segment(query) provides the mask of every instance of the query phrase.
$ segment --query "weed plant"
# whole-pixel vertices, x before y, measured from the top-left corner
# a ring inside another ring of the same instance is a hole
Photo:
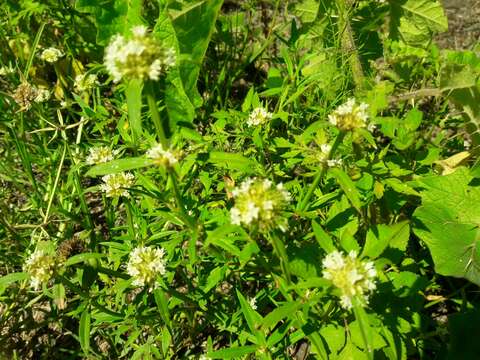
[[[461,51],[437,48],[433,35],[447,30],[447,21],[440,0],[224,0],[17,0],[0,1],[0,359],[476,359],[479,355],[480,216],[479,205],[480,46]]]

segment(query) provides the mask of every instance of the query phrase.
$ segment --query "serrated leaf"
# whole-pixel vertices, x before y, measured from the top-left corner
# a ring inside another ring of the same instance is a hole
[[[463,277],[480,286],[480,211],[478,205],[480,201],[480,186],[469,185],[472,178],[467,169],[461,168],[452,174],[443,176],[433,176],[425,178],[421,181],[426,190],[421,192],[422,200],[422,205],[415,211],[414,216],[416,223],[414,231],[419,238],[425,242],[431,253],[435,266],[435,270],[440,274],[448,276]]]
[[[394,37],[400,37],[406,44],[414,46],[426,46],[431,40],[432,34],[448,30],[448,22],[441,4],[438,0],[391,0],[391,12],[393,33]]]

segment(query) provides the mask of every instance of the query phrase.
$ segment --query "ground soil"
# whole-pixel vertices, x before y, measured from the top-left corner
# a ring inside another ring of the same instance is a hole
[[[445,8],[449,23],[449,28],[448,32],[441,34],[437,37],[437,41],[442,48],[461,49],[473,49],[476,45],[480,44],[480,0],[441,0]]]

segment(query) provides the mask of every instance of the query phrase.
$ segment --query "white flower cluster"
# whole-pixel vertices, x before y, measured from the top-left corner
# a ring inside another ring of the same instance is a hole
[[[162,165],[168,167],[170,167],[174,165],[179,161],[173,151],[167,150],[165,150],[161,144],[157,144],[147,151],[146,156],[149,158],[153,159],[156,164],[158,165]]]
[[[22,111],[24,110],[28,110],[32,107],[33,102],[40,103],[44,102],[50,99],[50,93],[47,89],[43,88],[39,88],[27,82],[23,82],[17,87],[12,96],[16,103],[20,106]]]
[[[86,163],[89,165],[94,165],[108,162],[113,160],[118,151],[114,150],[113,152],[109,147],[105,146],[99,146],[97,147],[93,147],[89,149],[89,153],[87,157],[86,158]]]
[[[275,186],[269,179],[262,180],[254,178],[245,181],[231,192],[235,200],[235,206],[230,209],[231,223],[238,225],[243,224],[247,226],[255,224],[261,229],[267,230],[277,226],[281,231],[286,231],[287,225],[287,220],[281,216],[283,211],[290,200],[290,193],[284,189],[281,183]]]
[[[37,249],[29,256],[24,265],[24,271],[28,273],[30,277],[30,284],[33,289],[38,290],[43,283],[47,283],[53,275],[55,267],[56,262],[53,256],[49,254],[42,250]]]
[[[141,246],[142,247],[136,247],[130,254],[127,266],[127,272],[133,279],[133,286],[154,286],[157,276],[165,274],[166,271],[164,255],[165,257],[165,252],[163,248],[157,248]]]
[[[353,305],[352,301],[355,297],[359,303],[364,306],[368,303],[368,293],[376,288],[374,279],[377,275],[373,262],[363,262],[358,259],[356,251],[352,251],[346,256],[340,252],[334,251],[326,256],[322,263],[324,269],[323,276],[332,282],[341,292],[341,306],[346,309],[351,309]]]
[[[329,156],[331,151],[331,145],[327,144],[322,144],[320,147],[320,153],[319,158],[320,162],[325,163],[326,163],[328,167],[334,167],[341,166],[343,163],[342,159],[328,159]]]
[[[59,49],[52,47],[46,49],[41,53],[40,57],[41,59],[50,63],[54,63],[57,62],[60,58],[64,56],[64,55]]]
[[[247,125],[250,126],[257,126],[265,123],[272,119],[273,115],[265,109],[262,107],[257,107],[251,112],[247,121]]]
[[[100,185],[101,190],[106,193],[106,197],[121,197],[119,196],[130,197],[128,190],[133,184],[135,179],[133,174],[126,172],[120,172],[122,173],[111,174],[103,176],[102,179],[104,183]]]
[[[40,103],[48,101],[50,98],[51,94],[49,90],[44,88],[37,88],[36,91],[36,96],[34,100],[35,102]]]
[[[3,66],[1,67],[0,68],[0,76],[5,76],[11,74],[15,72],[15,68],[14,68],[11,66]]]
[[[330,123],[338,128],[343,131],[350,131],[354,130],[358,128],[363,128],[368,127],[370,131],[371,127],[367,123],[369,116],[367,112],[369,106],[365,103],[356,104],[356,100],[352,98],[345,103],[339,106],[333,113],[328,116]]]
[[[75,89],[80,92],[86,91],[92,89],[99,84],[96,74],[80,74],[75,77],[74,86]]]
[[[175,64],[175,51],[171,48],[167,48],[149,34],[145,26],[137,26],[131,29],[132,35],[130,39],[118,34],[113,37],[105,52],[105,65],[115,82],[119,82],[123,78],[129,79],[132,78],[145,80],[147,79],[158,80],[160,75]]]

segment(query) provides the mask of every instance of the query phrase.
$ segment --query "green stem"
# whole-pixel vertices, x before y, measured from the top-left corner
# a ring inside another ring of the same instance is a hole
[[[171,180],[175,198],[176,200],[177,206],[180,212],[182,218],[187,224],[191,229],[195,229],[195,222],[187,213],[185,209],[185,205],[183,201],[183,198],[178,187],[177,176],[175,172],[172,168],[168,168],[168,172]]]
[[[367,353],[368,359],[370,360],[374,360],[373,352],[373,348],[368,340],[367,331],[366,327],[369,325],[365,323],[366,317],[366,315],[363,309],[356,299],[353,299],[353,308],[356,320],[358,321],[359,326],[363,342],[364,342],[364,347]]]
[[[325,162],[321,167],[315,176],[313,183],[310,186],[305,196],[302,200],[297,207],[297,211],[301,213],[302,212],[308,209],[309,202],[315,190],[318,186],[325,173],[328,168],[326,162],[332,158],[341,142],[342,142],[345,135],[345,132],[340,132],[335,139],[334,143],[331,148],[325,160]]]
[[[157,131],[157,135],[161,144],[164,148],[168,148],[168,141],[165,133],[165,129],[162,123],[156,102],[154,91],[153,87],[151,82],[147,82],[145,85],[147,101],[150,111],[152,119]]]
[[[339,31],[341,46],[343,53],[347,55],[352,69],[353,80],[357,88],[364,88],[365,78],[358,50],[355,44],[354,34],[349,20],[350,10],[352,6],[352,0],[337,0],[337,6],[339,13]]]
[[[288,257],[284,243],[282,241],[278,235],[274,231],[270,236],[274,251],[279,258],[281,268],[287,282],[287,285],[290,285],[291,281],[291,276],[289,268],[289,264]]]

